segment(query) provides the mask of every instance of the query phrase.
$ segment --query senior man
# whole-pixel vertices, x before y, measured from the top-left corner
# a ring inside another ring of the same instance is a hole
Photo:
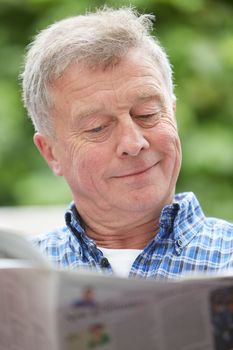
[[[175,187],[181,164],[181,150],[175,115],[176,101],[173,91],[172,70],[164,50],[150,33],[153,15],[139,15],[131,8],[114,10],[106,8],[96,12],[59,21],[41,32],[30,46],[27,54],[23,79],[24,102],[35,127],[34,142],[54,173],[65,178],[71,190],[74,201],[65,214],[66,226],[37,238],[36,243],[52,262],[61,267],[77,268],[84,267],[124,276],[160,279],[176,278],[185,273],[223,270],[233,266],[233,225],[222,220],[206,218],[194,194],[190,193],[175,194]]]

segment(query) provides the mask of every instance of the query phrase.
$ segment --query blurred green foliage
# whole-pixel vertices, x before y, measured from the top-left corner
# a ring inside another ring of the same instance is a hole
[[[139,11],[156,14],[155,34],[165,48],[173,65],[177,99],[177,117],[183,148],[183,165],[176,191],[195,191],[207,214],[233,220],[233,56],[233,2],[229,0],[136,0],[131,2]],[[72,197],[63,179],[57,178],[52,174],[32,143],[33,129],[22,106],[18,76],[22,66],[25,48],[37,32],[52,22],[67,16],[83,13],[105,4],[115,7],[122,5],[129,5],[129,1],[73,0],[0,0],[0,131],[0,205],[51,204],[68,202]]]

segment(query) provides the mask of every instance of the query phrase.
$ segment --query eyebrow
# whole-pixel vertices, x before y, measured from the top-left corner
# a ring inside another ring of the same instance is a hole
[[[138,98],[143,100],[146,99],[155,99],[153,98],[163,100],[163,97],[159,90],[158,90],[154,88],[150,88],[150,89],[141,90],[140,93],[137,97]]]
[[[72,113],[74,118],[79,117],[77,118],[82,119],[91,115],[98,113],[102,111],[102,107],[100,106],[98,107],[88,107],[90,108],[86,107],[74,109],[76,110]]]
[[[86,117],[88,117],[94,114],[97,114],[103,111],[103,106],[99,105],[98,107],[93,106],[91,107],[86,106],[86,107],[75,108],[74,112],[72,113],[73,117],[73,118],[77,118],[82,119]],[[141,90],[137,96],[134,97],[138,100],[140,100],[157,99],[161,101],[163,101],[163,97],[161,93],[157,89],[153,88],[148,88],[150,89]]]

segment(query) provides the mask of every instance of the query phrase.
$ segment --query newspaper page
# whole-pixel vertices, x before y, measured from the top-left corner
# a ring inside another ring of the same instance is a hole
[[[97,349],[108,350],[129,349],[140,350],[144,349],[169,350],[173,349],[180,350],[233,350],[233,277],[177,282],[162,282],[139,280],[131,280],[84,274],[61,274],[59,292],[59,300],[57,312],[57,323],[59,339],[59,350],[76,350]]]
[[[233,275],[229,271],[228,276],[211,278],[205,274],[194,280],[184,280],[177,282],[162,282],[149,280],[137,280],[103,276],[91,273],[87,271],[79,272],[49,270],[48,265],[32,245],[20,236],[4,232],[0,232],[1,243],[0,248],[0,350],[27,350],[31,349],[68,350],[104,349],[108,350],[129,349],[140,350],[144,349],[169,350],[233,350]],[[44,267],[33,268],[32,264]],[[23,264],[30,264],[30,267]]]
[[[0,228],[0,259],[19,259],[29,261],[33,264],[46,267],[50,266],[48,262],[39,251],[39,250],[35,248],[31,242],[21,235],[16,233],[12,231],[7,231]]]
[[[16,260],[6,260],[0,260],[0,346],[0,350],[57,350],[54,326],[55,325],[54,318],[54,281],[50,272],[45,270],[41,270],[29,267]]]
[[[72,350],[77,349],[81,350],[94,348],[99,349],[143,349],[143,344],[146,336],[149,340],[153,335],[151,326],[147,329],[143,328],[143,334],[142,336],[141,324],[143,316],[151,294],[146,289],[140,281],[133,281],[112,277],[97,276],[87,273],[72,274],[64,273],[60,279],[60,291],[57,314],[60,349]],[[144,315],[146,320],[150,319],[149,308],[148,315]],[[138,287],[134,289],[135,284]]]

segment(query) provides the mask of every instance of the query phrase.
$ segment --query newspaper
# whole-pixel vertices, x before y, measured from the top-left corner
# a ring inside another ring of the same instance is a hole
[[[126,279],[92,273],[88,271],[79,271],[57,270],[51,267],[31,244],[22,237],[10,233],[0,232],[0,311],[0,350],[84,350],[88,349],[117,350],[131,349],[138,350],[171,350],[228,350],[233,349],[233,272],[229,271],[220,276],[199,276],[178,281],[162,282],[147,280]],[[20,253],[16,248],[20,246]]]

